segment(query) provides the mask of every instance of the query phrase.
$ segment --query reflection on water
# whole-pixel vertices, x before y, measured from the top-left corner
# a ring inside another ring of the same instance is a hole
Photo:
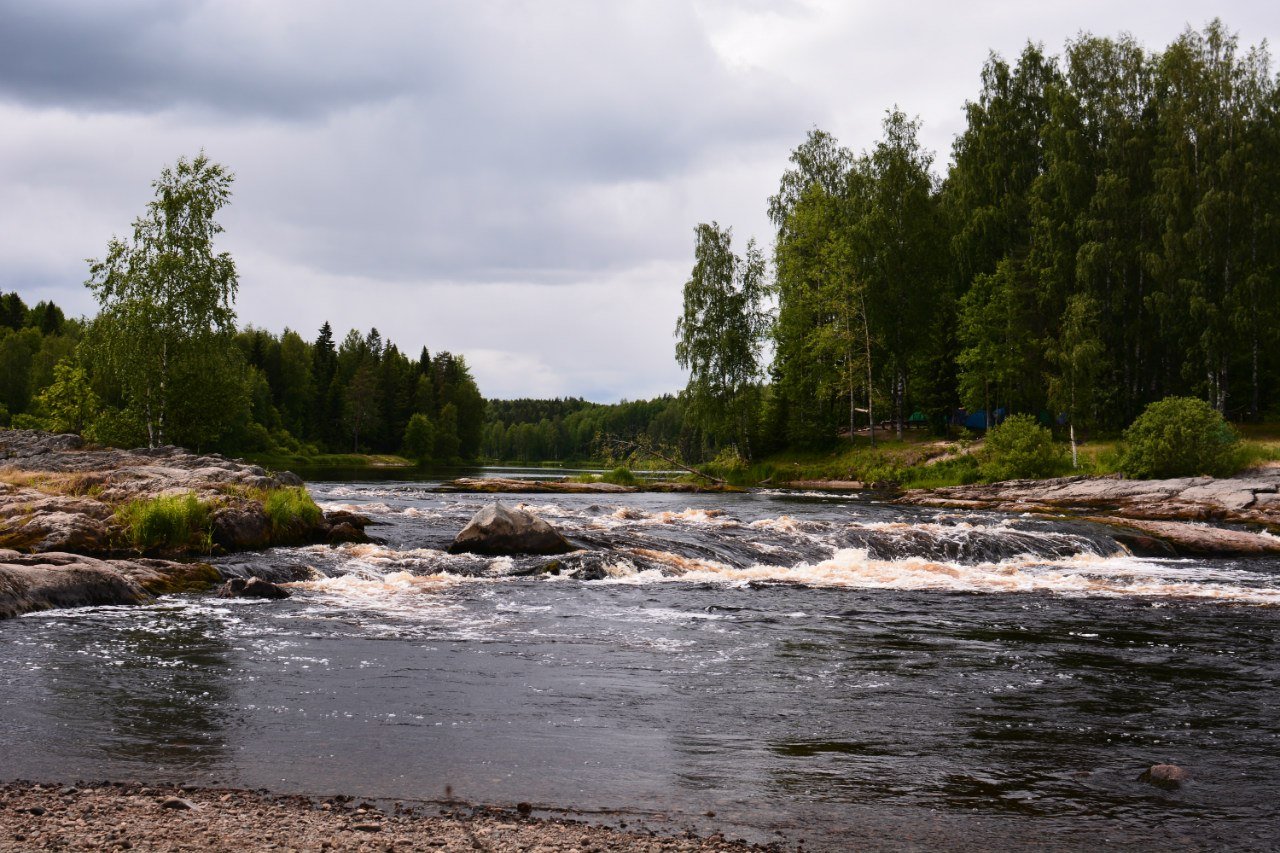
[[[227,709],[231,676],[227,648],[218,619],[180,607],[159,606],[142,609],[108,608],[76,612],[75,638],[67,638],[55,615],[39,614],[27,617],[40,634],[18,641],[28,656],[5,661],[16,673],[25,670],[30,676],[30,691],[6,701],[6,710],[36,731],[49,730],[53,736],[40,740],[40,748],[48,752],[51,767],[66,768],[60,759],[69,759],[77,769],[81,759],[141,774],[195,774],[221,761],[229,719]]]
[[[201,596],[169,598],[156,606],[53,613],[0,623],[0,734],[6,775],[49,778],[132,776],[398,798],[438,798],[446,788],[480,801],[663,812],[680,828],[691,825],[827,849],[856,847],[1114,849],[1172,845],[1204,850],[1275,847],[1274,803],[1280,794],[1279,580],[1275,562],[1138,560],[1093,528],[993,516],[915,512],[838,498],[800,501],[792,496],[557,496],[527,503],[584,547],[558,575],[524,576],[539,560],[448,556],[441,549],[485,499],[432,493],[411,482],[314,486],[320,502],[370,511],[383,544],[285,549],[233,561],[253,571],[308,567],[315,572],[285,603],[228,602]],[[1161,761],[1187,766],[1194,780],[1178,791],[1162,791],[1135,781],[1142,768]],[[597,581],[570,578],[574,564],[599,569]]]

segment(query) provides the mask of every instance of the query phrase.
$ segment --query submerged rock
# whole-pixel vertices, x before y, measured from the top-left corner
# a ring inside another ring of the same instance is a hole
[[[496,556],[519,554],[562,554],[574,550],[573,546],[547,522],[522,509],[504,507],[496,502],[478,511],[455,539],[449,548],[450,554],[471,553]]]
[[[248,598],[283,599],[291,597],[291,593],[276,584],[257,577],[247,579],[233,578],[225,583],[219,591],[219,596],[225,598]]]
[[[1156,764],[1145,770],[1137,779],[1165,789],[1175,789],[1181,787],[1182,783],[1190,779],[1190,773],[1178,765],[1168,764]]]

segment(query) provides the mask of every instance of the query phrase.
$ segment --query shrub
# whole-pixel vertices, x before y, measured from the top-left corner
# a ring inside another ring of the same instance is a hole
[[[123,526],[130,545],[141,551],[196,549],[207,552],[211,547],[211,509],[193,493],[183,495],[165,496],[147,500],[135,500],[117,509],[117,517]]]
[[[992,481],[1028,478],[1043,478],[1061,474],[1068,465],[1066,449],[1054,444],[1049,430],[1039,424],[1034,416],[1027,414],[1018,414],[1011,416],[989,431],[981,456],[980,470],[983,478]]]
[[[272,541],[282,541],[298,537],[321,522],[323,514],[304,487],[286,487],[272,490],[266,493],[263,499],[263,509],[270,523]]]
[[[1202,475],[1227,476],[1233,472],[1237,434],[1216,410],[1203,400],[1184,397],[1169,397],[1149,405],[1124,432],[1119,463],[1120,471],[1128,477],[1147,479]]]

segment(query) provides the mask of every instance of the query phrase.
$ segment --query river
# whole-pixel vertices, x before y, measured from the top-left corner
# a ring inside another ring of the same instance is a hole
[[[1250,849],[1276,849],[1280,837],[1280,566],[1276,561],[1139,559],[1128,555],[1097,527],[1006,516],[901,508],[863,497],[784,493],[512,496],[584,547],[545,573],[548,559],[448,556],[442,549],[489,496],[440,494],[412,481],[310,483],[320,505],[366,512],[382,544],[280,549],[220,559],[224,571],[300,578],[287,602],[224,600],[207,595],[166,596],[151,606],[46,612],[0,623],[0,777],[42,780],[141,779],[402,800],[462,799],[505,805],[527,800],[541,813],[677,832],[686,828],[809,849]],[[1167,792],[1136,780],[1154,763],[1175,763],[1192,772],[1191,782]]]

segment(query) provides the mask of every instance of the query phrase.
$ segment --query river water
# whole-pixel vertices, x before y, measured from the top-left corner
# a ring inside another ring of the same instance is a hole
[[[1128,555],[1099,528],[998,515],[908,509],[861,498],[793,494],[508,496],[553,523],[583,548],[559,561],[446,555],[448,541],[490,497],[440,494],[412,482],[317,482],[310,486],[321,506],[366,512],[382,544],[291,548],[221,559],[224,571],[296,579],[288,602],[227,601],[204,595],[163,597],[154,606],[49,612],[0,623],[0,778],[156,780],[374,798],[534,804],[538,812],[671,831],[689,828],[806,849],[1276,849],[1280,841],[1280,569],[1276,561],[1138,559]],[[1173,762],[1193,773],[1183,788],[1167,792],[1136,780],[1143,768]]]

